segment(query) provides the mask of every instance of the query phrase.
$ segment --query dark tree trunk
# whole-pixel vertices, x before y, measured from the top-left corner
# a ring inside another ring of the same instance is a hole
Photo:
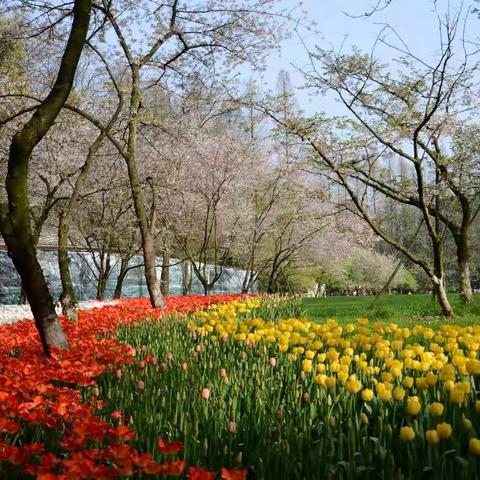
[[[97,289],[96,300],[105,300],[105,295],[107,284],[111,271],[111,263],[110,254],[107,252],[106,257],[105,266],[102,259],[97,285]]]
[[[140,88],[139,65],[131,65],[132,79],[132,85],[130,103],[130,112],[127,156],[126,160],[132,195],[136,215],[139,224],[142,242],[145,277],[151,303],[153,307],[164,307],[164,302],[163,297],[158,283],[156,269],[156,255],[154,239],[149,225],[142,187],[136,164],[136,148],[138,121],[138,112],[140,100],[139,90]]]
[[[199,267],[195,262],[191,260],[190,265],[191,265],[196,276],[202,285],[205,296],[208,296],[212,292],[215,285],[220,278],[223,272],[223,265],[219,272],[217,269],[217,267],[215,263],[213,278],[210,274],[211,272],[207,267],[206,261],[199,262]]]
[[[267,285],[267,293],[271,294],[276,293],[276,283],[277,271],[279,267],[279,263],[278,261],[279,255],[277,254],[274,258]]]
[[[170,255],[169,250],[165,249],[162,256],[161,283],[160,281],[162,295],[166,296],[169,292],[169,287],[170,265]]]
[[[99,300],[104,300],[107,281],[107,277],[105,273],[103,271],[99,276],[97,286],[97,290],[96,299]]]
[[[22,286],[21,288],[18,303],[20,305],[24,305],[28,303],[27,300],[25,292]]]
[[[459,279],[458,289],[461,297],[464,303],[468,303],[471,299],[473,294],[471,285],[470,262],[471,253],[470,251],[468,235],[468,230],[466,229],[459,234],[456,242],[457,252],[457,256]]]
[[[473,294],[471,283],[470,265],[469,260],[459,260],[458,264],[459,274],[459,289],[461,297],[464,303],[468,303],[471,299]]]
[[[43,227],[43,226],[47,219],[52,206],[53,200],[54,195],[57,190],[59,186],[58,184],[55,188],[47,193],[47,199],[43,208],[42,214],[40,216],[34,223],[34,227],[32,232],[33,244],[34,248],[36,249],[38,245]],[[20,305],[24,305],[28,304],[27,298],[25,292],[23,288],[21,288],[18,302]]]
[[[77,301],[70,273],[70,260],[68,252],[68,241],[69,229],[70,211],[62,211],[59,218],[58,237],[58,262],[60,275],[62,286],[62,291],[60,298],[63,313],[69,321],[77,321]]]
[[[249,263],[249,265],[245,271],[244,276],[242,283],[242,287],[241,292],[247,294],[252,287],[254,283],[255,274],[254,269],[254,257],[252,253],[251,259]]]
[[[8,204],[0,206],[0,228],[12,260],[20,276],[23,288],[31,308],[44,350],[48,355],[52,346],[68,349],[68,344],[55,311],[54,304],[36,254],[30,221],[30,208],[28,190],[29,161],[33,150],[46,134],[53,124],[70,93],[78,63],[87,34],[91,10],[91,0],[75,0],[73,11],[73,20],[68,40],[62,58],[57,78],[48,96],[40,104],[30,119],[19,132],[15,134],[10,145],[6,185]]]
[[[204,296],[206,296],[210,295],[211,291],[212,291],[213,287],[211,284],[207,283],[203,283],[204,292]]]
[[[189,262],[183,262],[182,265],[182,294],[185,295],[189,295],[191,294],[192,286],[192,275],[191,268]]]
[[[248,281],[250,274],[249,270],[245,271],[244,277],[242,282],[242,286],[241,293],[248,293]]]
[[[118,276],[114,293],[113,298],[117,298],[115,299],[121,298],[122,295],[123,285],[125,278],[128,272],[129,258],[125,257],[122,257],[121,260],[120,272]]]
[[[68,348],[68,343],[56,314],[53,300],[50,294],[44,275],[36,257],[36,252],[31,242],[31,236],[28,228],[15,232],[15,235],[11,234],[6,229],[2,228],[2,233],[8,248],[8,253],[21,277],[22,286],[30,305],[44,350],[48,354],[52,346],[63,348]]]
[[[267,285],[267,289],[266,289],[268,294],[273,294],[277,292],[277,287],[275,277],[273,272],[272,272],[269,277],[268,283]]]

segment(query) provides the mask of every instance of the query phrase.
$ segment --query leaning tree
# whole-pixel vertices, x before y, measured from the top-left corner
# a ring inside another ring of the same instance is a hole
[[[56,25],[71,18],[70,30],[66,41],[55,81],[47,96],[33,108],[29,106],[28,111],[33,113],[29,120],[17,131],[11,140],[8,158],[6,185],[7,202],[0,203],[0,229],[10,256],[21,278],[22,286],[31,307],[44,350],[48,355],[52,346],[67,348],[68,344],[56,314],[53,301],[37,258],[32,232],[28,186],[29,164],[32,152],[45,136],[54,123],[63,106],[67,100],[72,88],[78,64],[88,32],[92,6],[90,0],[75,0],[70,10],[65,4],[57,12],[49,5],[41,3],[35,6],[30,2],[15,1],[10,2],[11,10],[23,9],[29,13],[31,35],[40,34],[51,26],[49,22],[53,21]],[[36,14],[40,14],[46,25],[34,19]]]

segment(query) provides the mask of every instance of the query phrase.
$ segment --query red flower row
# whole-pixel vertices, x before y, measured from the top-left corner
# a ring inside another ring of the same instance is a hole
[[[125,443],[136,438],[136,432],[121,424],[114,427],[96,415],[96,411],[104,407],[104,402],[93,395],[87,404],[82,401],[80,387],[95,385],[95,379],[107,371],[118,370],[124,365],[134,361],[135,349],[110,337],[118,327],[144,321],[156,321],[166,314],[176,312],[182,314],[205,308],[210,304],[235,300],[239,295],[168,297],[164,309],[153,309],[147,298],[121,300],[116,305],[80,312],[76,324],[61,320],[70,343],[70,351],[54,351],[51,359],[44,356],[33,322],[28,320],[0,327],[0,454],[0,461],[22,468],[24,473],[45,480],[105,479],[132,475],[138,472],[155,475],[183,476],[187,471],[191,480],[210,480],[216,475],[200,467],[188,467],[186,462],[180,460],[156,463],[151,453],[142,453]],[[49,452],[41,442],[26,443],[26,427],[37,425],[62,431],[60,442],[61,451]],[[180,442],[166,443],[160,439],[157,446],[164,455],[176,455],[183,449]],[[222,469],[221,477],[226,480],[245,478],[246,471]]]

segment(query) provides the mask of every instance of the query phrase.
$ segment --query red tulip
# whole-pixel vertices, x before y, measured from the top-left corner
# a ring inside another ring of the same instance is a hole
[[[165,442],[162,438],[158,438],[157,445],[161,453],[169,455],[176,455],[183,450],[183,443],[179,441],[175,441],[170,443],[165,443]]]

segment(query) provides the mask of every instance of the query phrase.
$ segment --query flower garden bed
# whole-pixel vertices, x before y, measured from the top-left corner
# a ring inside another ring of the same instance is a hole
[[[155,462],[151,454],[137,451],[128,445],[136,436],[135,430],[125,425],[110,423],[101,418],[106,402],[98,397],[95,382],[105,372],[116,371],[136,361],[134,348],[115,339],[113,335],[120,326],[133,325],[139,322],[151,322],[170,314],[182,314],[206,307],[213,302],[219,303],[233,300],[238,296],[220,295],[206,298],[197,296],[167,298],[167,308],[153,310],[146,298],[124,300],[113,306],[80,312],[78,323],[63,322],[71,347],[69,351],[56,351],[50,359],[45,357],[32,321],[28,320],[0,327],[0,473],[0,478],[23,478],[30,476],[48,480],[60,478],[76,479],[85,478],[99,479],[133,475],[140,472],[148,474],[183,474],[187,466],[181,461]]]
[[[480,327],[443,325],[437,330],[422,326],[403,328],[387,323],[372,323],[363,318],[341,325],[332,320],[317,324],[302,317],[296,299],[214,296],[168,298],[168,309],[153,311],[145,299],[124,301],[100,311],[82,312],[78,323],[65,325],[73,348],[68,352],[59,352],[51,359],[44,358],[31,321],[2,328],[0,383],[1,414],[0,429],[4,436],[0,451],[5,478],[22,478],[26,474],[45,479],[180,477],[195,480],[231,479],[416,478],[479,478],[480,426],[479,373]]]

